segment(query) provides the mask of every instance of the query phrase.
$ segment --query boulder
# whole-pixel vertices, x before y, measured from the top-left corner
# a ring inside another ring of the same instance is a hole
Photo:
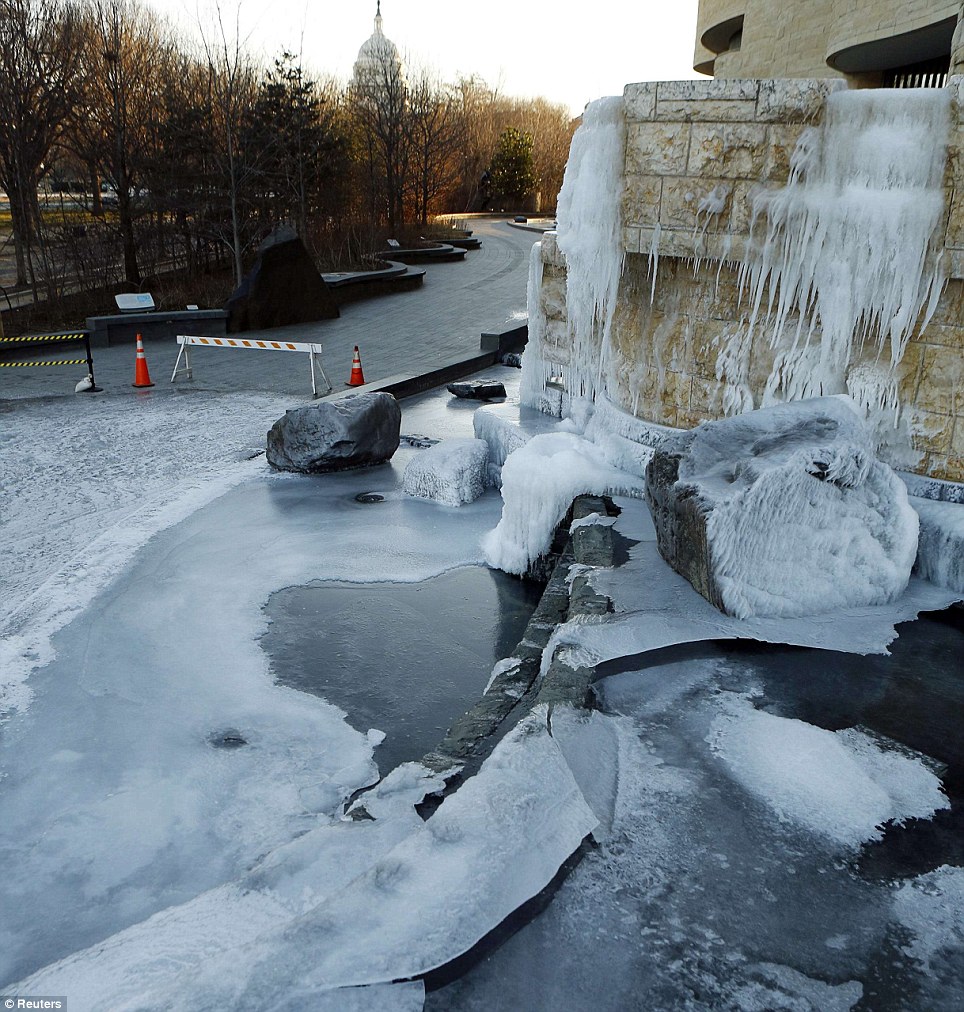
[[[291,227],[282,227],[274,231],[260,246],[254,265],[224,306],[228,314],[227,331],[231,333],[276,327],[339,317],[339,309],[331,292],[301,240]]]
[[[646,485],[662,557],[716,607],[733,616],[797,616],[890,602],[900,595],[907,585],[917,551],[918,521],[903,483],[889,467],[876,459],[870,435],[857,413],[844,399],[831,397],[795,402],[711,422],[663,440],[646,468]]]
[[[464,438],[443,440],[420,453],[410,461],[405,470],[403,480],[404,491],[411,496],[435,501],[450,506],[458,506],[476,500],[485,490],[488,453],[488,445],[484,440]]]
[[[275,469],[311,473],[334,471],[380,464],[390,459],[399,446],[401,413],[398,403],[392,395],[384,392],[367,392],[338,400],[317,402],[290,410],[272,426],[267,436],[267,460]]]
[[[501,382],[493,381],[465,381],[452,383],[447,385],[447,390],[460,399],[469,399],[486,400],[494,398],[506,398],[506,391],[504,386]]]

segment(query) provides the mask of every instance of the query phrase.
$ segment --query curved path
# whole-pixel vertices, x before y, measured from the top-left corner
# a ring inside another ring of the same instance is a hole
[[[471,222],[474,235],[482,240],[482,249],[470,251],[463,261],[423,265],[426,279],[420,289],[377,297],[344,306],[339,319],[245,333],[243,337],[323,343],[323,365],[336,390],[344,388],[350,374],[353,346],[360,345],[365,377],[368,383],[398,374],[428,371],[453,358],[478,353],[480,333],[500,329],[515,314],[525,314],[528,254],[538,235],[511,227],[504,219],[476,219]],[[173,341],[148,341],[145,348],[155,393],[194,390],[225,392],[257,391],[310,397],[308,366],[305,355],[246,351],[192,349],[194,380],[169,383],[178,350]],[[6,399],[70,394],[83,369],[0,369],[0,402]],[[120,346],[94,350],[96,381],[112,395],[131,392],[134,364],[132,347]]]

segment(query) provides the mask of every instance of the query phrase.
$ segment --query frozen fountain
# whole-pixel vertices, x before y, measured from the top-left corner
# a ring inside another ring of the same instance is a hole
[[[547,530],[575,491],[631,491],[612,472],[643,474],[647,460],[631,446],[656,450],[646,478],[664,556],[716,605],[732,614],[806,614],[824,607],[892,602],[905,590],[917,552],[919,512],[925,514],[925,543],[948,543],[929,528],[944,521],[908,506],[908,493],[964,500],[964,366],[964,206],[954,186],[961,123],[956,88],[849,91],[839,81],[714,81],[629,85],[622,96],[590,104],[574,138],[558,208],[559,228],[533,250],[529,284],[529,347],[523,361],[522,403],[565,417],[565,448],[538,437],[525,451],[526,461],[507,461],[502,523],[485,544],[489,563],[521,573],[547,538],[530,523],[541,503]],[[736,420],[746,412],[812,400],[813,411],[770,412],[749,428]],[[714,426],[702,443],[681,436],[705,421]],[[564,448],[568,464],[557,480],[555,458]],[[794,534],[809,509],[812,527]],[[847,409],[825,398],[843,395]]]
[[[961,361],[964,260],[964,207],[954,184],[960,117],[955,78],[947,89],[849,91],[836,81],[710,81],[628,85],[623,96],[590,105],[574,143],[559,206],[559,230],[541,243],[539,301],[530,312],[541,377],[557,376],[571,397],[602,398],[641,421],[682,428],[756,407],[827,394],[849,394],[871,422],[883,458],[906,471],[954,482],[964,481],[964,403],[955,390],[964,378]]]

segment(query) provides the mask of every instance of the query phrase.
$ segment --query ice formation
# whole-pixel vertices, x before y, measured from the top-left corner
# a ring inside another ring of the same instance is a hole
[[[921,519],[916,571],[924,578],[940,586],[964,593],[964,504],[944,502],[913,498],[911,503]]]
[[[528,331],[527,342],[522,356],[521,375],[519,393],[520,403],[525,406],[538,409],[547,384],[551,376],[552,366],[544,359],[543,350],[546,321],[541,300],[543,269],[541,254],[542,242],[536,242],[530,252],[527,288]]]
[[[883,748],[874,738],[855,728],[832,732],[798,720],[785,718],[757,709],[745,698],[733,696],[722,700],[723,713],[716,719],[707,740],[736,780],[783,819],[801,825],[850,849],[882,836],[882,826],[888,822],[928,817],[950,805],[939,780],[921,757]]]
[[[898,409],[896,371],[917,322],[927,325],[943,286],[935,238],[944,207],[943,178],[949,122],[950,96],[946,89],[836,91],[828,99],[822,127],[804,132],[793,155],[789,182],[783,190],[761,192],[754,201],[753,240],[761,217],[766,235],[751,245],[741,271],[741,284],[748,297],[748,324],[733,331],[721,351],[716,371],[733,389],[747,388],[748,351],[755,334],[768,326],[776,355],[763,402],[849,392],[867,412],[887,408],[893,417]],[[730,409],[741,408],[730,396]]]
[[[693,501],[705,520],[705,564],[725,612],[743,618],[754,615],[795,616],[895,600],[907,586],[917,549],[918,519],[908,500],[905,486],[889,467],[875,459],[871,440],[857,413],[841,398],[817,398],[773,407],[702,425],[664,444],[667,453],[679,454],[678,479],[669,489],[650,483],[650,492],[661,504],[661,545],[674,565],[680,564],[673,537],[688,516],[682,508]]]
[[[557,648],[568,652],[572,666],[594,666],[608,660],[698,641],[748,639],[860,654],[887,654],[887,646],[897,637],[895,624],[915,619],[923,611],[939,611],[961,598],[961,592],[950,591],[915,577],[911,579],[908,589],[892,604],[836,610],[799,618],[763,617],[740,619],[722,613],[694,590],[690,583],[663,561],[656,548],[656,534],[646,504],[617,496],[614,500],[622,511],[613,526],[617,533],[632,542],[629,561],[617,567],[596,569],[588,578],[591,588],[612,602],[613,613],[598,621],[569,621],[557,627],[543,656],[544,671]]]
[[[444,505],[457,507],[475,501],[486,488],[488,444],[480,439],[446,439],[424,450],[408,462],[404,472],[403,487],[408,496],[436,501]]]
[[[503,467],[503,512],[498,526],[483,538],[482,547],[488,565],[520,576],[549,548],[554,531],[577,495],[585,493],[602,494],[642,494],[642,478],[617,469],[601,461],[594,445],[572,433],[560,432],[535,436],[508,457]]]
[[[626,131],[622,96],[599,99],[588,106],[574,136],[558,201],[558,246],[567,261],[566,303],[571,345],[569,372],[565,380],[571,396],[592,396],[602,388],[609,351],[610,330],[624,258],[621,217],[625,139]]]

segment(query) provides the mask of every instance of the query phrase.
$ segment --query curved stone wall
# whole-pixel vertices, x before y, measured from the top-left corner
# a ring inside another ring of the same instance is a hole
[[[812,0],[805,4],[788,4],[780,0],[699,0],[694,69],[720,77],[753,77],[766,78],[835,76],[839,73],[861,75],[910,64],[947,54],[959,4],[954,0]],[[738,51],[727,51],[732,25],[743,16],[742,42]]]

